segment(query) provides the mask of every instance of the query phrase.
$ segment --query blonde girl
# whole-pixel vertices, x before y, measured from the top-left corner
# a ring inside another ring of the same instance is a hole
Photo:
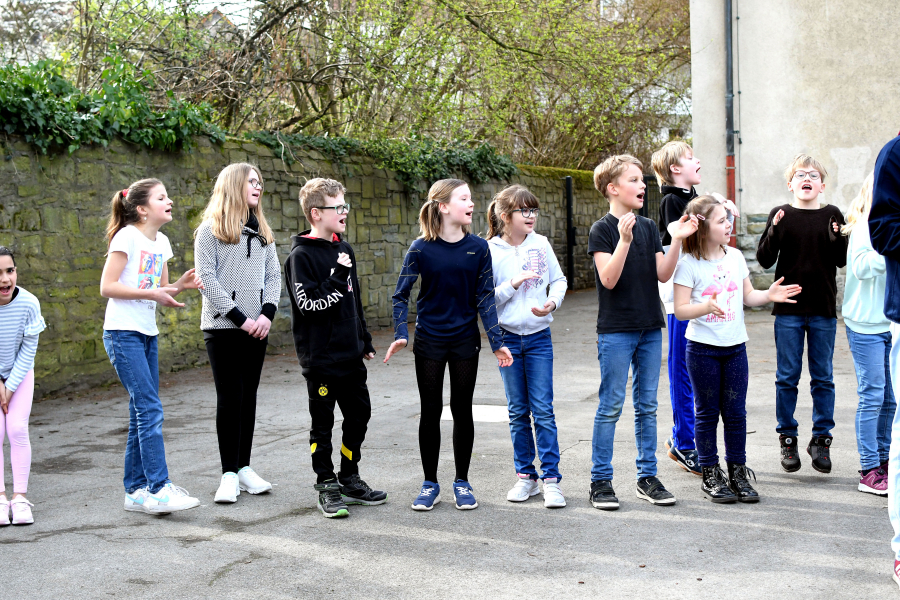
[[[268,335],[281,293],[281,275],[272,232],[266,220],[261,200],[264,187],[258,168],[248,163],[236,163],[225,167],[218,176],[202,222],[195,233],[195,264],[197,272],[204,285],[200,328],[203,332],[217,391],[216,425],[222,473],[215,499],[216,503],[235,503],[241,491],[258,494],[272,490],[271,484],[260,477],[250,466],[257,400],[257,392],[267,347]]]
[[[474,436],[472,405],[481,340],[476,320],[479,313],[492,350],[502,367],[512,364],[510,352],[504,345],[495,307],[491,257],[487,241],[470,233],[474,205],[470,189],[463,180],[447,179],[434,182],[419,215],[420,237],[412,243],[404,261],[393,298],[395,341],[386,353],[385,361],[408,344],[407,318],[409,295],[413,285],[421,276],[421,287],[416,301],[417,313],[414,347],[416,373],[421,403],[421,417],[419,425],[419,444],[425,478],[419,495],[411,506],[415,510],[430,510],[441,500],[437,472],[440,447],[440,421],[443,405],[442,391],[445,368],[449,365],[451,388],[450,408],[453,415],[453,440],[456,476],[453,486],[457,509],[468,510],[478,507],[468,476]]]
[[[890,355],[892,344],[889,319],[884,315],[884,299],[886,283],[886,260],[873,249],[869,233],[868,220],[872,199],[873,173],[865,180],[859,193],[850,206],[841,233],[849,238],[846,279],[842,310],[848,340],[854,362],[858,385],[857,391],[859,400],[856,416],[856,431],[861,470],[858,491],[883,496],[888,494],[887,466],[890,446],[891,428],[896,407],[890,372]]]

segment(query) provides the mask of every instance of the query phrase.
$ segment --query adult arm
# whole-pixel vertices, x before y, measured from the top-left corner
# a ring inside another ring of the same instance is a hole
[[[872,247],[880,254],[900,263],[900,136],[887,144],[880,153],[876,162],[874,173],[873,198],[868,222]]]

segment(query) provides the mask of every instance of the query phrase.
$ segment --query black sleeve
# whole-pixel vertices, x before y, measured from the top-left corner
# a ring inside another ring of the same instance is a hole
[[[241,310],[236,307],[228,312],[225,316],[235,325],[240,328],[248,318],[243,314]]]
[[[845,266],[847,261],[847,249],[849,237],[841,234],[840,229],[836,234],[833,229],[832,224],[836,223],[840,226],[844,225],[845,221],[843,216],[839,209],[835,208],[834,214],[829,221],[828,227],[829,245],[829,253],[832,260],[837,268],[841,268]]]
[[[773,223],[774,216],[782,207],[778,206],[770,211],[764,231],[760,238],[757,253],[757,262],[764,268],[769,268],[776,263],[781,245],[780,232],[777,227]]]
[[[267,317],[271,321],[273,320],[277,311],[277,307],[273,304],[269,303],[265,303],[262,307],[261,312],[262,315]]]
[[[870,215],[868,220],[872,245],[876,252],[895,261],[900,261],[900,151],[898,138],[894,138],[880,152],[876,162]]]
[[[334,271],[328,278],[320,282],[313,279],[313,270],[303,254],[292,253],[285,264],[285,276],[288,283],[290,297],[302,314],[312,313],[326,309],[348,293],[347,280],[351,270],[345,266],[335,262]]]
[[[611,224],[598,221],[590,229],[588,254],[592,255],[597,252],[612,254],[618,242],[618,231],[616,230],[615,240],[610,233]]]

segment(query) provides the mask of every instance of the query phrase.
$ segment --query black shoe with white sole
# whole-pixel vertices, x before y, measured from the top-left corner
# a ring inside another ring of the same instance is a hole
[[[341,518],[349,516],[349,511],[341,496],[341,486],[336,480],[331,480],[314,486],[318,493],[317,507],[323,514],[327,518]]]
[[[590,499],[593,507],[603,510],[617,510],[619,507],[619,502],[614,492],[611,481],[595,481],[591,483]]]
[[[339,478],[340,490],[343,501],[349,505],[357,504],[360,505],[380,505],[387,501],[387,493],[383,491],[374,490],[363,481],[358,474],[354,474],[346,478]]]
[[[676,501],[675,497],[665,488],[658,478],[653,476],[637,479],[636,494],[638,498],[643,499],[655,505],[674,505]]]

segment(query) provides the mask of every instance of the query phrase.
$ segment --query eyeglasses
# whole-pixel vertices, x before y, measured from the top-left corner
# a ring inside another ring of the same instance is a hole
[[[251,186],[252,187],[256,189],[261,189],[264,187],[263,186],[262,182],[254,178],[250,178],[248,182]]]
[[[334,206],[329,206],[313,207],[320,210],[325,209],[334,209],[337,215],[340,215],[348,213],[352,205],[346,203],[338,205]]]
[[[820,174],[816,171],[811,171],[807,172],[803,171],[796,171],[793,176],[792,179],[796,181],[801,181],[808,176],[811,181],[818,181],[820,178]]]
[[[521,209],[516,209],[511,212],[521,212],[524,218],[538,217],[540,212],[538,208],[523,208]]]

